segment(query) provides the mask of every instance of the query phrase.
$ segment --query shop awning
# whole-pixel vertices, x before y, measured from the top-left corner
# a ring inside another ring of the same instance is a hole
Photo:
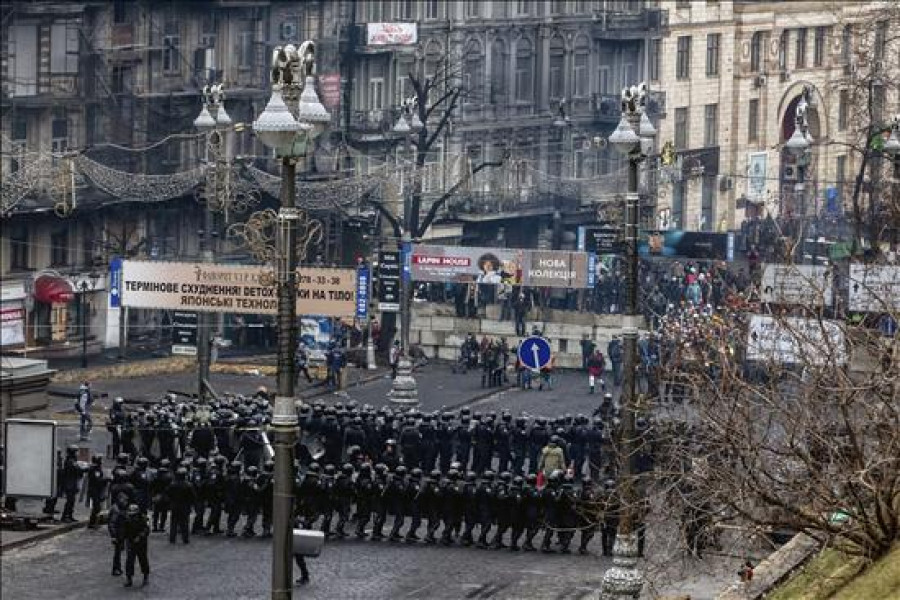
[[[34,297],[36,301],[49,304],[58,303],[64,303],[72,301],[75,297],[73,289],[70,283],[63,278],[51,275],[42,275],[35,280],[34,287]]]

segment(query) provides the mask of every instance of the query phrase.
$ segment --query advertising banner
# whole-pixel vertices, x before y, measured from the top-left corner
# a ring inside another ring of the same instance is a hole
[[[832,283],[828,268],[824,266],[777,264],[764,264],[761,285],[761,298],[763,302],[786,304],[822,305],[831,306],[833,296]]]
[[[265,267],[256,266],[148,261],[124,261],[122,271],[122,306],[209,312],[276,315],[278,306],[276,288],[266,280],[271,271]],[[356,310],[356,269],[313,268],[297,269],[297,314],[342,317],[353,317]]]
[[[322,102],[325,107],[331,110],[339,108],[341,97],[341,79],[340,74],[336,73],[325,74],[319,75],[318,82],[322,97]]]
[[[758,153],[749,153],[748,158],[747,196],[751,201],[759,203],[765,201],[766,188],[767,152],[760,152]]]
[[[109,308],[119,308],[121,305],[121,285],[122,263],[122,259],[118,257],[114,257],[110,262],[109,269]]]
[[[849,307],[851,311],[868,312],[891,312],[900,310],[900,267],[892,265],[877,265],[851,264],[849,276]]]
[[[844,365],[849,361],[843,333],[836,322],[790,317],[779,319],[770,316],[752,315],[748,335],[747,360],[793,364],[823,365],[827,364]]]
[[[417,33],[417,23],[413,22],[407,23],[366,23],[366,44],[371,46],[386,45],[413,45],[418,42]]]
[[[689,258],[704,260],[734,261],[734,236],[732,232],[724,233],[701,232],[674,230],[657,232],[651,231],[646,233],[647,239],[639,240],[639,253],[642,255]]]
[[[5,346],[21,344],[25,343],[24,327],[25,313],[24,307],[19,302],[12,306],[3,306],[0,310],[0,345]]]
[[[370,270],[368,266],[360,266],[357,270],[357,277],[356,318],[364,320],[368,315],[369,294],[370,274]]]
[[[589,257],[587,253],[580,252],[541,250],[415,245],[412,249],[410,261],[411,276],[414,281],[428,281],[465,283],[522,285],[540,287],[587,288],[589,281]]]

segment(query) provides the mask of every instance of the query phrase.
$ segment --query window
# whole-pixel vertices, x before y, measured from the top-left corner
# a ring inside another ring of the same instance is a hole
[[[181,68],[180,45],[180,28],[179,23],[174,17],[170,17],[166,21],[164,25],[162,65],[164,73],[171,74],[176,74],[180,72]]]
[[[23,270],[29,268],[29,240],[28,229],[26,225],[18,225],[9,228],[10,250],[10,268],[14,270]]]
[[[677,0],[676,3],[676,9],[689,9],[691,6],[691,0]]]
[[[836,157],[836,172],[835,176],[839,197],[842,198],[846,181],[846,167],[847,159],[846,155],[841,155]]]
[[[402,0],[398,2],[397,1],[395,9],[397,18],[402,21],[408,21],[413,20],[414,0]],[[315,39],[312,36],[305,39]]]
[[[651,39],[649,43],[649,58],[648,62],[649,78],[652,81],[659,81],[660,73],[660,63],[661,57],[660,55],[662,39]]]
[[[306,12],[301,21],[302,25],[302,39],[307,40],[316,40],[321,37],[320,24],[321,21],[318,13],[311,10]]]
[[[237,39],[238,46],[237,51],[238,67],[241,69],[248,69],[254,66],[255,62],[255,26],[253,22],[245,21],[241,23]]]
[[[848,125],[849,111],[849,91],[845,89],[839,91],[838,121],[838,131],[845,131]]]
[[[216,42],[218,23],[216,17],[216,13],[212,12],[204,13],[204,14],[201,20],[199,45],[204,48],[215,48]]]
[[[678,150],[687,149],[689,140],[688,135],[689,110],[686,106],[682,108],[676,108],[675,115],[675,145]]]
[[[79,31],[74,24],[66,23],[54,23],[51,27],[51,50],[50,71],[54,74],[74,74],[78,73],[79,43]]]
[[[57,117],[53,119],[51,129],[51,150],[55,153],[61,153],[66,152],[69,146],[68,131],[68,119],[64,117]]]
[[[490,96],[489,100],[491,104],[504,104],[508,101],[506,84],[507,84],[508,63],[509,59],[505,43],[502,39],[495,39],[492,44],[491,49],[491,63],[492,75],[489,81],[490,89]]]
[[[565,7],[566,3],[565,0],[552,0],[550,4],[551,14],[557,15],[561,15],[565,13]]]
[[[549,52],[549,99],[556,99],[565,97],[565,79],[564,75],[565,53],[565,48],[563,40],[559,37],[555,37],[551,40]]]
[[[721,34],[707,34],[706,70],[706,75],[709,77],[715,77],[719,75],[720,52]]]
[[[714,210],[715,190],[716,176],[705,176],[702,178],[701,197],[701,207],[700,222],[698,225],[698,230],[703,231],[713,231],[715,227],[715,217]]]
[[[815,31],[814,48],[814,66],[819,67],[823,66],[824,62],[825,48],[825,43],[829,28],[825,27],[817,27]]]
[[[51,234],[51,266],[63,266],[68,265],[69,261],[68,255],[69,247],[69,238],[68,229],[59,229]]]
[[[24,115],[20,114],[12,119],[12,124],[11,133],[13,142],[24,145],[27,141],[27,120]]]
[[[516,47],[515,81],[516,89],[515,97],[517,101],[531,103],[533,100],[532,83],[533,73],[533,60],[531,44],[527,39],[522,38],[517,42]]]
[[[763,54],[763,46],[764,42],[763,37],[763,32],[755,32],[751,39],[751,50],[750,54],[751,64],[750,68],[753,73],[759,72],[762,66]]]
[[[127,23],[129,15],[128,14],[128,2],[125,0],[115,0],[113,4],[113,24],[123,24]]]
[[[759,99],[750,99],[748,109],[748,142],[758,142],[759,138],[758,136],[759,128]]]
[[[416,73],[415,63],[411,61],[405,61],[396,63],[395,73],[396,79],[395,92],[397,104],[401,103],[403,99],[413,96],[414,92],[409,77],[410,72]]]
[[[611,92],[610,71],[609,67],[605,66],[601,66],[598,71],[598,93],[603,94],[608,94]]]
[[[384,107],[384,77],[371,77],[368,82],[369,104],[369,108],[373,111],[381,111]]]
[[[480,11],[481,4],[480,0],[467,0],[465,6],[465,16],[468,18],[477,18],[481,16]]]
[[[797,29],[795,65],[796,68],[805,68],[806,66],[807,31],[805,28]]]
[[[13,96],[29,96],[37,93],[37,82],[38,30],[37,25],[33,24],[11,24],[8,29],[7,52],[9,59],[8,72],[12,81],[8,84],[4,79],[4,86],[10,85]]]
[[[576,49],[573,70],[574,96],[582,98],[589,96],[590,92],[589,79],[588,73],[590,53],[588,47],[582,48],[580,47]]]
[[[884,58],[887,45],[887,31],[888,21],[880,21],[876,28],[874,46],[874,59],[881,62]]]
[[[590,3],[586,0],[575,0],[574,13],[580,14],[589,12],[589,7]]]
[[[484,61],[484,54],[480,42],[474,39],[469,42],[466,50],[465,59],[464,85],[468,93],[473,93],[480,98],[484,83],[484,73],[483,69]]]
[[[708,147],[717,146],[718,115],[718,104],[709,104],[705,106],[704,133],[704,146]]]
[[[531,0],[517,0],[516,5],[516,15],[531,15],[532,4]]]
[[[678,80],[685,80],[690,78],[691,60],[691,36],[680,36],[677,41],[677,53],[676,76]]]
[[[131,92],[133,82],[132,79],[132,72],[129,66],[117,65],[113,67],[112,72],[111,91],[115,94],[126,94]]]
[[[439,18],[439,6],[440,4],[438,0],[426,0],[425,5],[425,20],[435,20]],[[371,2],[371,4],[378,4],[378,2]]]
[[[789,40],[790,34],[789,30],[784,30],[779,38],[778,53],[778,60],[779,70],[783,72],[787,70],[787,63],[788,59],[787,57]]]
[[[94,264],[95,254],[95,243],[97,240],[93,223],[87,222],[83,225],[82,236],[82,257],[81,264],[89,269]]]
[[[683,179],[675,183],[673,187],[672,200],[672,228],[684,228],[685,191],[686,183]]]
[[[850,62],[850,58],[852,47],[852,25],[845,25],[842,32],[841,57],[843,63],[847,64]]]

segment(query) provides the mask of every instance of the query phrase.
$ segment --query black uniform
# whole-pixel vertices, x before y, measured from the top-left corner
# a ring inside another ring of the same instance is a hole
[[[510,433],[510,441],[512,457],[512,472],[516,475],[524,475],[524,469],[525,461],[528,455],[529,441],[527,427],[527,421],[523,418],[518,418]]]
[[[242,489],[241,463],[235,461],[229,466],[228,473],[225,478],[224,487],[224,498],[223,507],[227,515],[227,537],[233,537],[236,535],[235,528],[238,521],[243,510],[241,493]]]
[[[356,537],[361,539],[365,537],[365,529],[371,517],[374,504],[374,498],[373,498],[375,486],[372,477],[371,468],[367,465],[363,465],[357,478],[354,487],[354,494],[356,506],[356,528],[355,533]]]
[[[139,563],[143,577],[143,585],[147,584],[150,568],[148,554],[148,539],[150,531],[146,516],[136,505],[130,505],[126,517],[122,526],[126,549],[126,563],[125,568],[126,580],[125,587],[131,587],[136,558]]]
[[[151,483],[151,489],[153,509],[152,518],[152,532],[164,531],[166,527],[166,523],[170,507],[169,488],[172,482],[173,478],[170,468],[164,463],[157,471]]]
[[[444,523],[444,528],[441,537],[441,542],[445,545],[452,544],[454,532],[458,532],[461,527],[465,507],[464,490],[464,484],[458,480],[457,473],[452,469],[448,474],[448,479],[440,489],[439,493],[442,500],[441,504],[442,510],[441,516]]]
[[[65,502],[61,520],[64,522],[74,522],[73,512],[76,500],[79,490],[79,484],[83,473],[82,469],[77,462],[77,448],[71,447],[66,450],[66,456],[63,463],[62,474],[61,480],[59,486],[60,493],[65,497]]]
[[[493,441],[493,449],[497,452],[498,460],[497,472],[504,472],[509,470],[512,458],[511,451],[511,431],[510,424],[505,418],[497,424],[494,430]]]
[[[175,543],[179,533],[184,543],[189,543],[190,526],[189,525],[191,509],[195,501],[195,491],[187,478],[187,471],[183,467],[176,470],[174,479],[169,488],[169,495],[171,506],[171,514],[169,534],[169,543]]]
[[[102,456],[95,456],[91,467],[87,476],[87,493],[91,508],[88,528],[95,528],[97,525],[97,520],[103,504],[106,499],[108,484],[109,482],[103,471],[102,462]]]
[[[449,419],[449,415],[445,415],[437,424],[435,428],[435,434],[437,445],[438,463],[440,471],[445,474],[449,471],[453,456],[453,443],[454,433],[450,426]]]
[[[464,472],[468,470],[471,456],[472,438],[472,434],[470,425],[470,421],[468,417],[463,417],[460,423],[456,428],[455,432],[456,442],[456,450],[455,454],[457,462],[461,463],[461,468]]]
[[[411,421],[407,421],[400,433],[399,440],[400,449],[404,466],[408,469],[416,468],[420,466],[421,452],[421,435],[418,429]]]

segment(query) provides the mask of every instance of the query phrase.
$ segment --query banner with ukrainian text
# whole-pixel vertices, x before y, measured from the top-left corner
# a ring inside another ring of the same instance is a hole
[[[414,245],[409,262],[412,280],[421,281],[520,285],[538,287],[589,288],[589,253],[551,250]]]
[[[138,308],[154,308],[170,310],[188,310],[223,313],[263,314],[276,315],[278,306],[276,288],[272,280],[272,270],[262,266],[149,261],[124,261],[122,267],[121,289],[123,306]],[[297,270],[297,314],[336,317],[353,317],[356,309],[356,269],[348,269],[304,267]]]

